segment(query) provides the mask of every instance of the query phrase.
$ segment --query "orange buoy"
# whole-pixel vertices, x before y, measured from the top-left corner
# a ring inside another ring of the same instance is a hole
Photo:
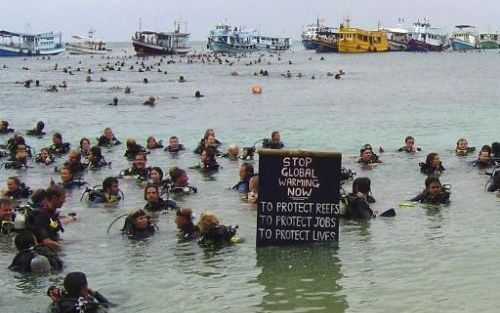
[[[252,87],[252,93],[255,94],[261,94],[262,92],[262,87],[258,84],[254,84]]]

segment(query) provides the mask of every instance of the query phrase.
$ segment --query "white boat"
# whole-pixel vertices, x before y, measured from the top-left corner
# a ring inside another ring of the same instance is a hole
[[[9,56],[21,56],[56,55],[61,53],[65,50],[62,44],[62,37],[61,33],[55,33],[51,32],[47,33],[33,34],[19,33],[2,30],[0,30],[0,57]]]
[[[75,42],[67,43],[65,45],[66,50],[71,54],[77,55],[82,54],[97,54],[101,55],[107,53],[112,50],[106,48],[106,41],[94,38],[93,39],[94,30],[90,30],[88,37],[75,36],[71,37],[76,40]]]
[[[249,53],[259,51],[280,51],[289,50],[292,45],[290,37],[275,37],[260,35],[257,30],[251,28],[241,27],[233,27],[225,23],[219,23],[212,31],[211,29],[208,39],[207,48],[217,53]]]
[[[404,51],[406,48],[407,43],[410,37],[409,32],[407,29],[399,28],[385,28],[381,30],[386,33],[389,45],[389,51]]]
[[[452,47],[454,51],[463,51],[470,50],[478,48],[479,44],[479,39],[476,31],[474,26],[470,25],[459,25],[455,26],[458,30],[452,34],[451,43]]]

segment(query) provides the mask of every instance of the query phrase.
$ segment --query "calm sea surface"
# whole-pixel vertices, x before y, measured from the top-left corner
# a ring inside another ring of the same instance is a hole
[[[215,210],[223,224],[239,225],[239,233],[247,242],[216,251],[205,251],[195,243],[178,243],[173,214],[161,215],[158,234],[146,241],[133,243],[120,235],[121,220],[106,236],[106,229],[112,220],[132,208],[144,206],[143,191],[131,181],[120,181],[126,199],[117,209],[89,208],[79,200],[82,190],[73,190],[61,211],[77,212],[82,220],[66,227],[61,255],[65,263],[65,271],[48,276],[26,276],[11,272],[7,268],[15,254],[12,238],[0,237],[0,306],[2,312],[36,312],[45,310],[50,300],[45,294],[47,287],[61,282],[67,272],[79,270],[86,273],[91,286],[119,304],[112,312],[498,312],[498,288],[500,281],[500,197],[483,191],[487,176],[466,163],[475,157],[457,158],[451,152],[458,137],[467,137],[471,146],[479,147],[500,139],[498,129],[500,114],[500,55],[497,50],[478,53],[394,53],[351,55],[319,54],[303,50],[297,43],[293,52],[282,54],[281,58],[264,56],[260,64],[247,66],[257,55],[242,59],[233,65],[164,63],[159,67],[169,73],[148,72],[138,73],[137,58],[128,59],[121,72],[100,70],[108,61],[114,64],[117,56],[134,52],[128,44],[113,44],[109,60],[98,57],[60,55],[49,60],[13,58],[0,60],[0,86],[0,118],[9,121],[14,129],[23,131],[33,127],[37,120],[45,120],[47,132],[62,132],[64,139],[77,148],[80,137],[95,139],[109,125],[121,141],[135,137],[142,145],[150,134],[164,140],[175,133],[190,150],[174,159],[162,151],[153,151],[147,164],[166,170],[175,165],[186,169],[198,161],[192,152],[207,127],[215,128],[219,141],[247,146],[279,129],[287,147],[342,152],[344,166],[372,179],[372,188],[378,210],[394,207],[423,190],[425,177],[419,173],[417,164],[430,152],[440,152],[446,170],[441,180],[452,185],[451,206],[433,210],[420,207],[398,209],[394,219],[377,219],[368,224],[342,222],[339,246],[273,248],[255,249],[256,210],[228,188],[238,181],[238,163],[221,160],[222,169],[210,178],[190,169],[187,174],[199,193],[177,200],[181,205],[192,207],[198,215],[204,209]],[[25,171],[0,169],[0,185],[4,189],[7,176],[18,175],[33,188],[46,187],[51,179],[59,180],[53,168],[35,166]],[[86,174],[85,180],[92,186],[130,166],[123,156],[124,146],[103,150],[112,167]],[[359,149],[365,143],[384,147],[383,163],[367,172],[354,163]],[[25,88],[14,82],[36,78],[45,86],[66,80],[69,87],[56,93],[45,92],[43,88]],[[411,133],[423,151],[417,155],[393,153]],[[86,72],[62,73],[62,67],[93,68],[92,83],[85,82]],[[48,136],[42,139],[28,138],[28,143],[37,150],[51,143]],[[158,103],[154,109],[140,104],[150,96],[158,97]],[[325,75],[342,68],[346,73],[339,81]],[[279,75],[287,71],[303,74],[303,78],[285,79]],[[133,89],[130,96],[111,88],[127,85]],[[262,84],[263,94],[252,95],[251,85]],[[270,77],[254,77],[253,71],[268,70]],[[115,96],[119,98],[119,107],[106,106]],[[196,89],[206,96],[202,100],[192,97]],[[150,58],[146,64],[157,64],[160,58]],[[175,82],[181,74],[187,79],[186,83]],[[2,134],[1,143],[9,138]],[[96,82],[102,76],[107,82]],[[240,76],[230,76],[236,70]],[[150,84],[141,83],[147,77]]]

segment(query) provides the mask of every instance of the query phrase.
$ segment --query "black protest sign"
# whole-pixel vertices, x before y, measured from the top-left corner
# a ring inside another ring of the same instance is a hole
[[[257,220],[257,246],[282,245],[289,245],[318,242],[325,242],[338,241],[338,220],[340,193],[340,184],[341,154],[337,153],[262,149],[259,153],[259,198]]]

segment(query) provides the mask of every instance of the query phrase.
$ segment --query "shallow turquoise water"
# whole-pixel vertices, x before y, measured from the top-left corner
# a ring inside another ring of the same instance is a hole
[[[49,301],[44,292],[48,286],[61,281],[66,272],[77,270],[86,272],[91,285],[120,304],[116,312],[201,311],[218,310],[226,312],[493,312],[498,302],[495,290],[498,283],[500,198],[484,191],[486,176],[450,153],[457,139],[464,136],[476,147],[498,140],[500,54],[496,52],[423,54],[397,53],[355,55],[319,55],[296,48],[294,52],[284,54],[281,61],[266,56],[264,63],[248,66],[244,64],[257,57],[242,60],[233,66],[209,64],[171,64],[162,66],[169,74],[136,71],[102,72],[98,68],[108,60],[99,58],[61,56],[46,60],[0,59],[9,69],[0,69],[0,117],[19,130],[30,129],[39,118],[45,121],[49,132],[58,131],[75,146],[81,137],[97,138],[104,127],[111,126],[122,142],[131,136],[144,143],[149,134],[164,139],[175,133],[189,149],[193,149],[206,128],[214,127],[221,142],[247,146],[278,128],[287,147],[342,152],[344,165],[371,179],[378,210],[394,207],[421,191],[425,177],[419,173],[417,164],[432,150],[441,154],[446,171],[441,180],[452,185],[452,205],[438,210],[415,208],[399,209],[395,219],[377,219],[368,224],[346,222],[341,224],[339,246],[255,249],[256,211],[227,188],[237,181],[237,164],[221,159],[222,171],[210,178],[189,170],[190,181],[199,189],[198,194],[178,201],[199,213],[206,208],[216,212],[224,224],[237,224],[245,243],[216,251],[204,251],[195,244],[177,243],[173,214],[163,215],[159,223],[160,232],[148,241],[135,243],[121,237],[117,224],[107,236],[105,231],[110,222],[129,208],[143,206],[142,189],[129,182],[120,182],[126,199],[119,209],[88,208],[79,201],[80,191],[74,190],[62,212],[77,211],[82,221],[66,226],[62,255],[67,268],[61,273],[46,277],[25,277],[5,269],[15,255],[10,238],[0,239],[0,304],[3,312],[26,312],[43,310]],[[386,162],[367,172],[355,165],[357,150],[368,141],[375,146],[382,145],[387,152],[380,157]],[[93,185],[129,166],[120,147],[105,152],[113,168],[86,175],[86,180]],[[154,151],[147,164],[168,168],[176,165],[186,168],[197,161],[189,151],[174,159],[160,151]],[[34,188],[43,187],[56,176],[52,169],[36,167],[18,174]],[[40,79],[43,85],[67,80],[69,88],[54,95],[35,88],[26,89],[13,83],[27,78]],[[86,73],[65,74],[60,70],[65,66],[87,66],[94,68],[93,78],[105,77],[108,83],[85,83]],[[423,152],[415,156],[392,152],[400,146],[408,133],[414,135]],[[49,137],[42,139],[28,138],[28,143],[38,149],[49,144]],[[158,96],[158,105],[154,108],[139,105],[150,95]],[[304,78],[284,79],[278,75],[288,70],[304,74]],[[133,93],[128,96],[110,89],[115,85],[132,87]],[[326,72],[339,70],[348,72],[340,81],[326,76]],[[263,86],[263,95],[252,95],[250,86],[256,82]],[[251,73],[262,68],[271,72],[269,77],[254,77]],[[16,172],[0,169],[0,184]],[[117,95],[121,104],[117,108],[105,106]],[[174,80],[182,74],[189,82],[180,85]],[[121,54],[126,45],[116,45],[114,56]],[[196,100],[192,95],[199,89],[206,97]],[[146,85],[141,82],[145,76],[151,82]],[[239,76],[230,76],[230,71],[238,71]],[[52,71],[57,61],[60,71]]]

